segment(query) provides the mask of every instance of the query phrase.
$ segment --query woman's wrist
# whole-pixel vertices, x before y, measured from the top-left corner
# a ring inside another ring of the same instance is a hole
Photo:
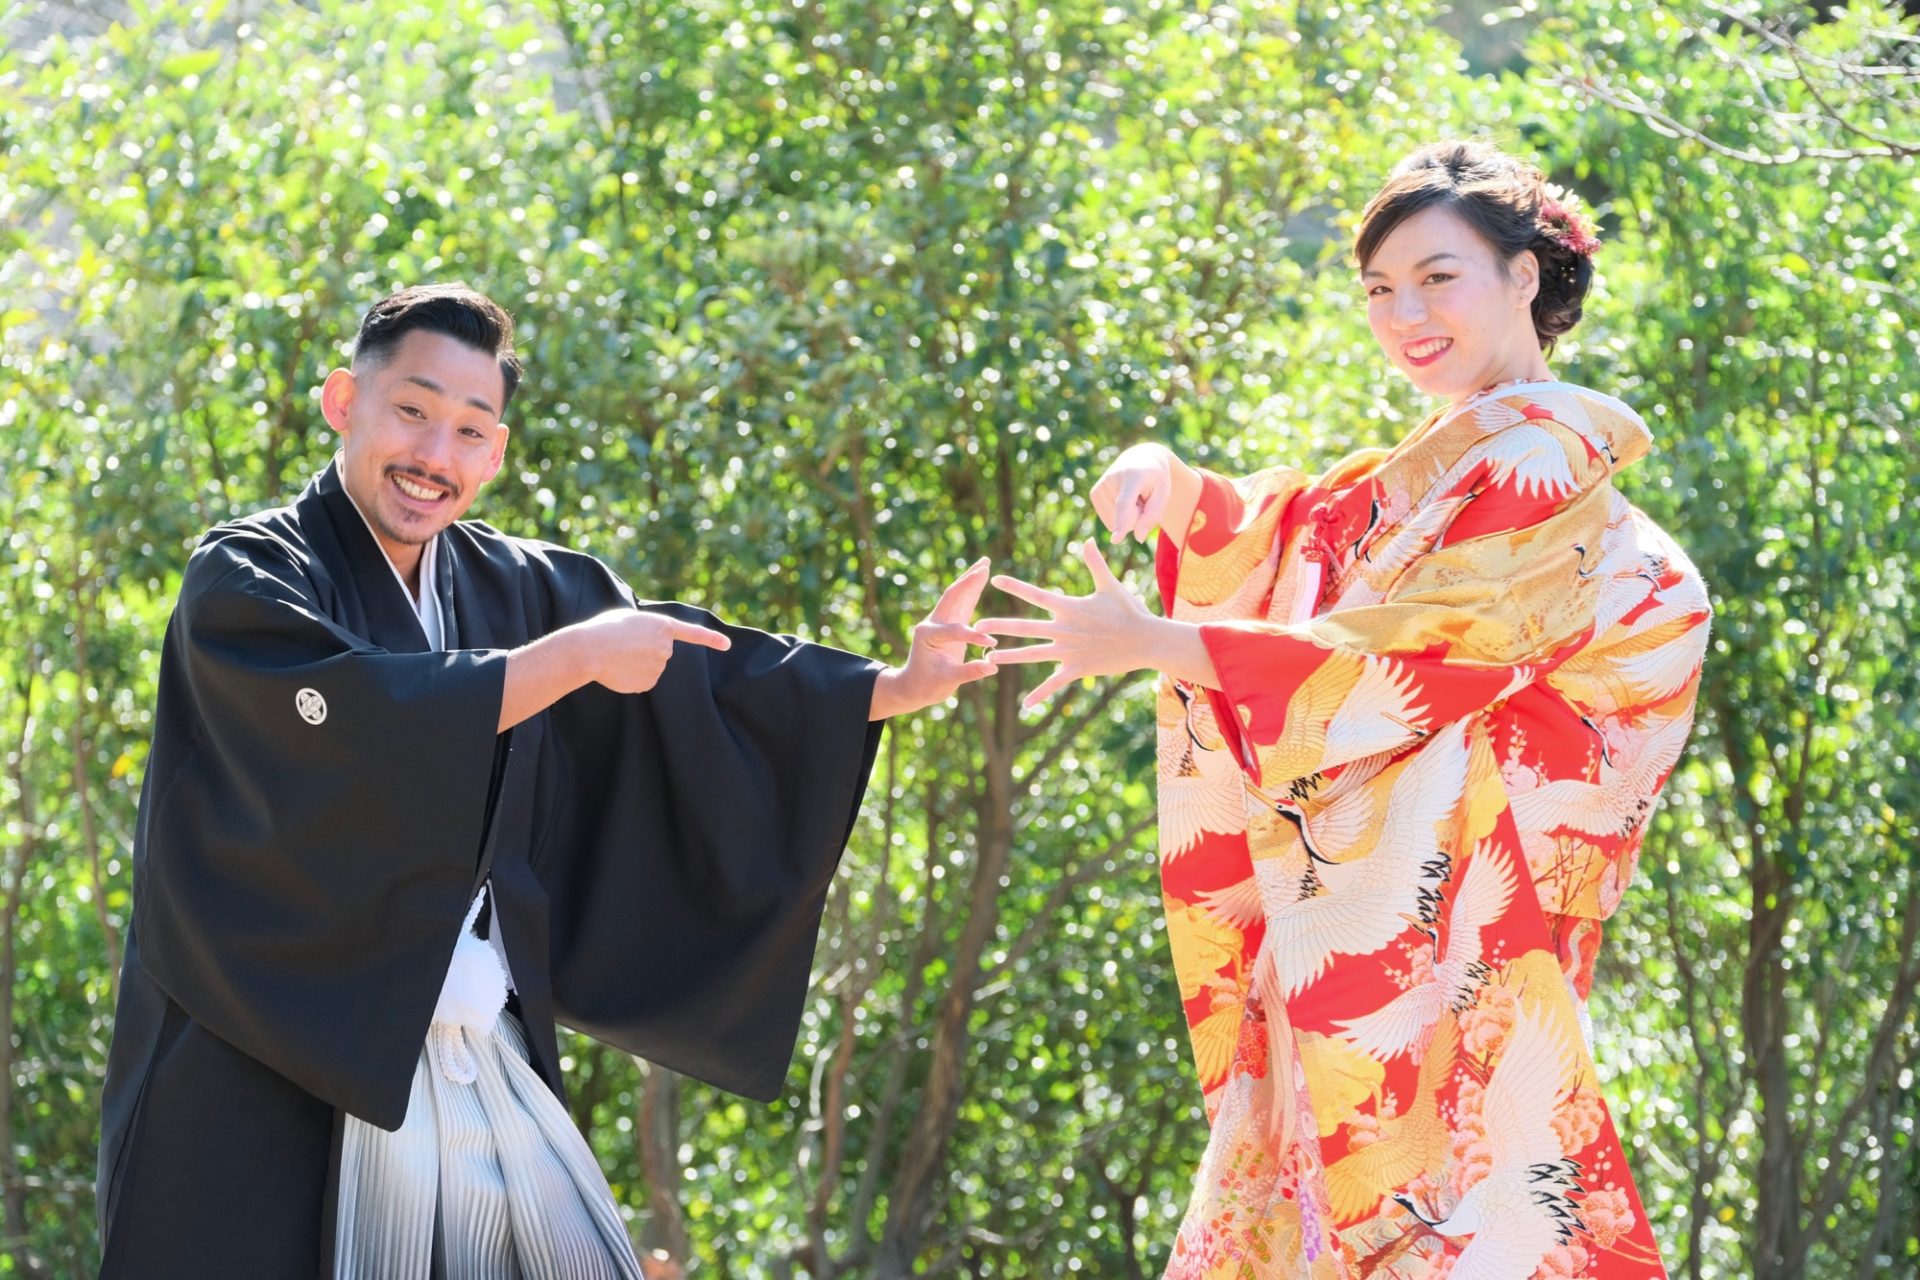
[[[1148,615],[1142,633],[1142,666],[1165,673],[1185,682],[1211,688],[1218,688],[1218,677],[1198,624]]]

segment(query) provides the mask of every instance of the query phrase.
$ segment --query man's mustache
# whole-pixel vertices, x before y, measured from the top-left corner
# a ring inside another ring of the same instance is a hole
[[[450,497],[457,498],[461,493],[461,488],[451,478],[416,467],[389,466],[385,471],[388,476],[405,476],[409,478],[431,484],[446,490]]]

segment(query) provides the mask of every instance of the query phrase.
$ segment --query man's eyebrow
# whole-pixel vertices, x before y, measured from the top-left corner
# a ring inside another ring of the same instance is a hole
[[[1414,265],[1413,270],[1418,271],[1439,260],[1450,258],[1458,259],[1458,255],[1444,251],[1429,256]],[[1386,274],[1371,268],[1363,272],[1363,278],[1382,276]]]
[[[403,381],[416,384],[439,395],[447,395],[446,389],[436,382],[422,375],[405,375]],[[497,419],[499,413],[489,402],[476,396],[470,396],[466,398],[467,405],[483,410]]]

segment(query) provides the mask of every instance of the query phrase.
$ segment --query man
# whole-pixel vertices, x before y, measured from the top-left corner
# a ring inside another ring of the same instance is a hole
[[[965,655],[985,562],[962,574],[919,628],[903,668],[735,626],[680,604],[641,604],[594,558],[458,520],[504,460],[504,412],[520,373],[505,312],[463,287],[421,287],[384,298],[363,319],[351,368],[329,374],[321,406],[343,447],[294,504],[215,528],[191,557],[168,631],[134,855],[134,906],[105,1093],[98,1185],[105,1276],[638,1276],[638,1269],[602,1175],[562,1107],[555,1019],[650,1060],[758,1099],[776,1095],[790,1059],[827,883],[849,834],[884,718],[933,703],[994,668]]]

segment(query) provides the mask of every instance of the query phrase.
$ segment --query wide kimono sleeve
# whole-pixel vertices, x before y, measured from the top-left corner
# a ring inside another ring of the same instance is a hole
[[[471,650],[397,655],[348,632],[327,616],[296,550],[264,532],[235,529],[214,536],[191,558],[165,642],[155,737],[137,843],[135,919],[143,968],[194,1021],[316,1096],[375,1124],[394,1129],[404,1119],[411,1075],[474,883],[494,770],[506,653]]]
[[[1422,508],[1435,531],[1430,547],[1412,560],[1379,602],[1284,622],[1247,619],[1247,614],[1200,623],[1201,635],[1219,679],[1209,695],[1257,785],[1274,788],[1356,759],[1404,749],[1445,725],[1484,710],[1552,670],[1591,639],[1599,581],[1582,574],[1602,542],[1612,493],[1609,463],[1573,431],[1548,420],[1497,430],[1465,453],[1442,491],[1427,495]],[[1245,536],[1273,549],[1280,581],[1300,567],[1302,554],[1280,555],[1288,533],[1242,517]],[[1172,595],[1186,596],[1190,571],[1182,566]],[[1215,550],[1214,560],[1232,559],[1230,546]]]
[[[679,644],[658,683],[644,695],[621,696],[592,685],[555,704],[549,726],[564,766],[564,791],[535,869],[550,899],[553,996],[558,1020],[612,1045],[739,1094],[767,1101],[781,1089],[796,1041],[828,885],[852,830],[883,727],[868,719],[878,662],[837,649],[721,622],[703,610],[676,603],[640,604],[724,632],[733,642],[728,652]],[[575,617],[633,604],[628,588],[595,562],[587,562]]]

